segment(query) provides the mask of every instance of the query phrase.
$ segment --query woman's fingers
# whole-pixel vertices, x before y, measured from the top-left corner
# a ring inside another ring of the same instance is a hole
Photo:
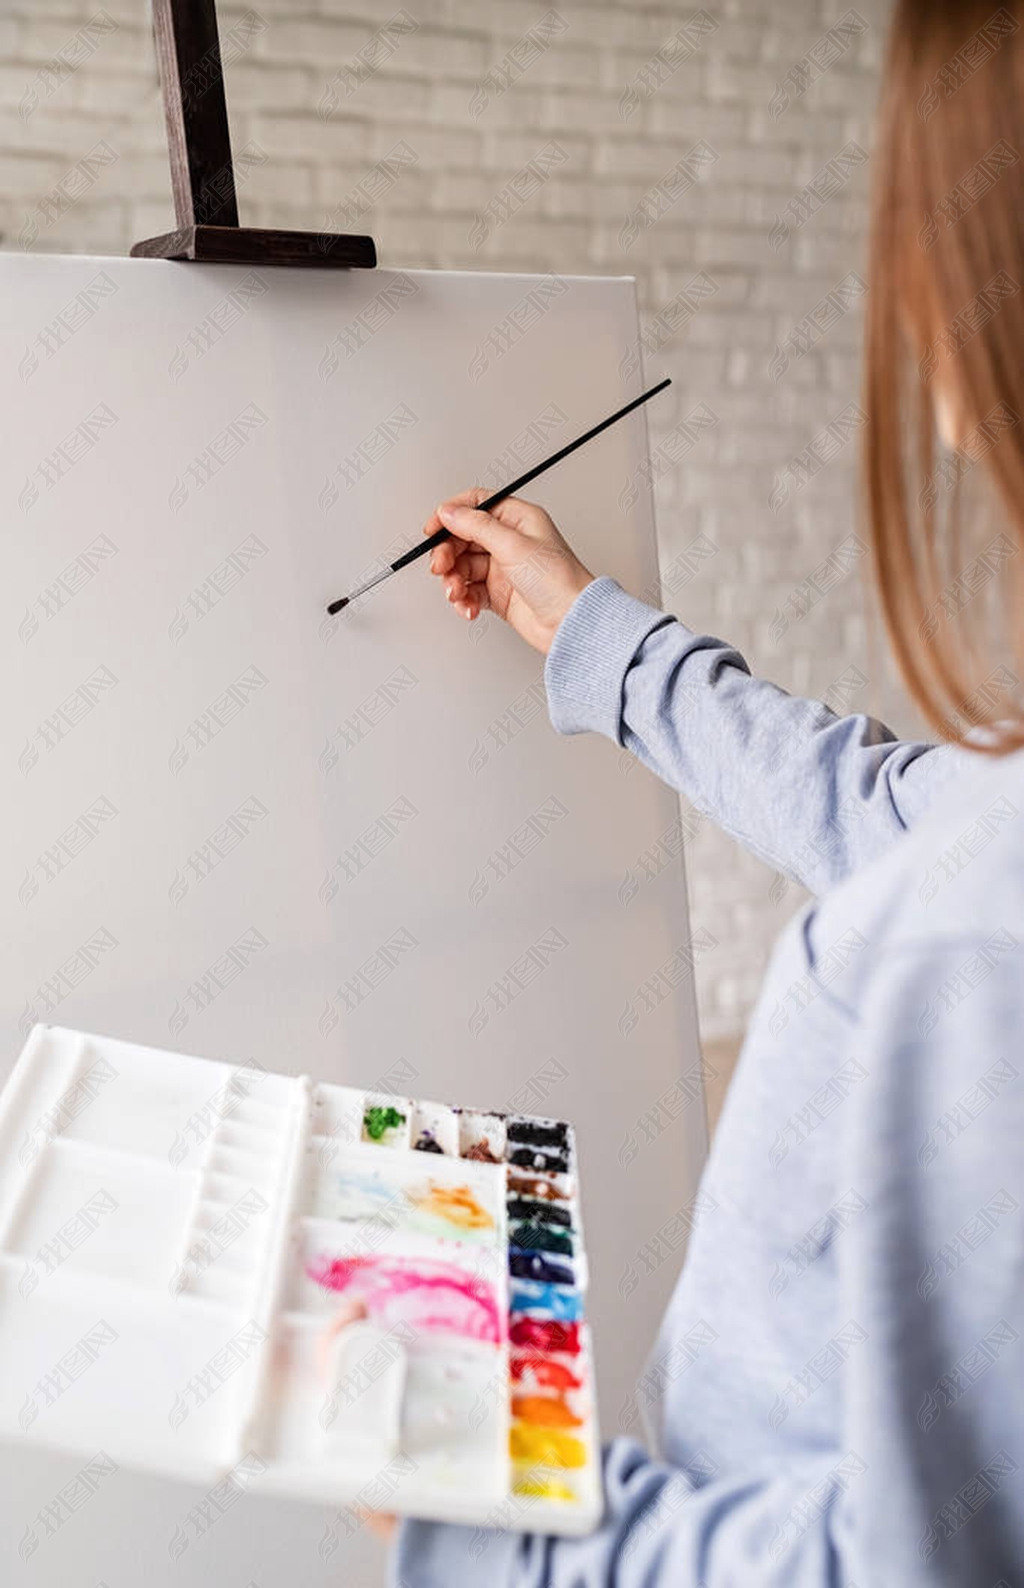
[[[450,572],[454,566],[456,558],[466,551],[469,543],[460,537],[449,534],[449,538],[433,549],[430,555],[430,569],[433,574],[442,576]],[[423,538],[428,538],[444,527],[436,512],[423,525]],[[466,495],[476,493],[462,493]]]
[[[450,539],[435,547],[430,556],[430,568],[432,573],[436,575],[446,575],[452,571],[458,552],[457,547],[459,543]]]
[[[470,581],[454,572],[445,582],[446,597],[452,606],[463,615],[467,615],[465,608],[470,608],[474,617],[482,610],[490,609],[489,591],[485,581]]]
[[[594,577],[578,559],[546,511],[537,504],[509,496],[483,511],[480,505],[490,499],[480,486],[439,503],[425,531],[433,534],[439,522],[450,534],[433,553],[431,570],[443,579],[448,602],[464,617],[472,619],[487,608],[511,624],[527,642],[546,655],[555,632],[571,604]]]
[[[489,554],[477,546],[454,538],[433,549],[431,556],[431,571],[436,575],[444,576],[455,573],[468,581],[477,582],[486,579],[489,567]]]
[[[472,620],[479,616],[480,612],[490,608],[489,594],[486,583],[478,582],[467,585],[462,600],[455,603],[456,609],[465,617]]]
[[[468,583],[477,583],[486,581],[490,564],[490,554],[477,547],[471,546],[470,548],[457,554],[453,565],[454,571]]]
[[[480,500],[485,499],[486,494],[482,487],[472,487],[453,496],[437,506],[466,505],[474,508]],[[423,526],[422,533],[426,539],[437,533],[444,526],[436,507]],[[434,568],[434,557],[452,542],[444,542],[432,555],[431,562],[432,570],[436,572],[448,572],[447,566]],[[467,542],[455,540],[456,550],[464,550]]]

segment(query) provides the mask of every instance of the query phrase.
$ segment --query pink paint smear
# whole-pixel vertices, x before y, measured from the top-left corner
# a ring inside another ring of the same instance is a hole
[[[401,1322],[425,1332],[451,1333],[490,1343],[500,1343],[504,1338],[504,1316],[499,1310],[493,1288],[454,1265],[432,1260],[406,1261],[377,1257],[333,1258],[324,1254],[308,1263],[306,1274],[326,1290],[357,1296],[364,1302],[371,1320],[390,1328]]]

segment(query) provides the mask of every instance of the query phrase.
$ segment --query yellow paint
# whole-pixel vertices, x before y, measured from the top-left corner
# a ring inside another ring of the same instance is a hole
[[[450,1187],[430,1180],[427,1191],[420,1193],[410,1192],[411,1199],[421,1211],[434,1215],[459,1228],[470,1229],[485,1229],[494,1227],[494,1220],[475,1198],[467,1185]]]
[[[555,1479],[545,1481],[524,1478],[516,1481],[514,1485],[514,1493],[521,1496],[564,1501],[576,1501],[578,1496],[564,1483]]]
[[[510,1435],[510,1451],[514,1460],[558,1468],[577,1468],[585,1465],[587,1459],[585,1446],[579,1439],[558,1430],[518,1423],[512,1427]]]

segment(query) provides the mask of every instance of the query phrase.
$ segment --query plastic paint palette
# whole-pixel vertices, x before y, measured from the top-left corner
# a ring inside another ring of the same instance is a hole
[[[0,1435],[89,1456],[101,1449],[116,1462],[207,1485],[233,1478],[251,1490],[489,1527],[568,1534],[592,1530],[601,1514],[600,1470],[573,1131],[563,1122],[510,1113],[487,1113],[357,1090],[153,1049],[55,1027],[35,1026],[0,1098]]]

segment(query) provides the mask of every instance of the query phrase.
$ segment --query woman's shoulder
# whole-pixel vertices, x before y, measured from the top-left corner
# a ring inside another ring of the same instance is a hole
[[[795,929],[802,934],[811,973],[822,976],[837,962],[841,970],[829,978],[835,996],[852,1012],[862,1007],[868,980],[910,958],[937,960],[961,952],[966,965],[974,954],[991,961],[1024,951],[1024,755],[1024,751],[994,760],[977,756],[977,767],[966,769],[957,784],[947,786],[933,808],[879,857],[808,908]]]

